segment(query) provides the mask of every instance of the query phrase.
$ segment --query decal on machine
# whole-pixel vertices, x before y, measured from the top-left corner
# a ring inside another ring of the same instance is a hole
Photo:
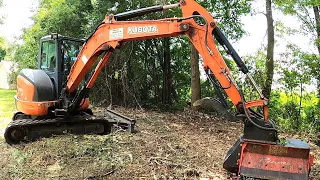
[[[86,56],[84,54],[81,59],[84,64],[86,64],[88,60]]]
[[[115,29],[111,29],[109,32],[109,40],[122,39],[123,37],[123,28],[117,28]]]
[[[154,33],[158,32],[158,30],[157,26],[153,25],[154,26],[136,26],[128,27],[128,34],[133,34],[148,33]]]

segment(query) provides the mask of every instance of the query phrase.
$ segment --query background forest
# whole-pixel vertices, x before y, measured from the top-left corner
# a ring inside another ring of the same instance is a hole
[[[208,10],[217,21],[220,27],[231,42],[239,41],[246,34],[241,19],[245,15],[262,13],[266,16],[268,28],[266,35],[269,42],[261,44],[259,51],[242,57],[248,66],[254,78],[262,89],[265,95],[270,98],[271,105],[270,109],[271,117],[282,130],[305,133],[318,133],[320,129],[320,72],[320,37],[319,0],[262,0],[258,2],[265,6],[265,11],[261,12],[253,8],[251,0],[203,0],[198,2]],[[176,38],[161,38],[148,40],[129,42],[120,50],[116,51],[107,65],[104,69],[91,92],[91,99],[94,105],[101,106],[115,105],[169,111],[175,111],[183,109],[189,101],[202,97],[215,97],[214,90],[205,76],[201,67],[202,61],[192,47],[186,37],[178,37]],[[36,68],[39,45],[39,38],[54,32],[67,36],[82,38],[88,37],[99,23],[103,20],[106,14],[117,13],[154,5],[176,3],[176,0],[64,0],[41,0],[33,18],[33,25],[25,29],[20,39],[14,42],[9,42],[0,37],[0,60],[4,59],[18,62],[20,68]],[[288,44],[283,52],[275,57],[274,51],[287,35],[293,38],[298,34],[310,39],[310,52],[300,48],[297,44]],[[248,84],[244,82],[244,78],[239,72],[235,64],[226,53],[221,52],[246,96],[251,99],[258,96]],[[273,10],[279,11],[286,15],[293,16],[299,19],[300,28],[295,29],[287,27],[282,23],[274,20]],[[168,17],[181,16],[180,10],[176,9],[159,13],[154,13],[137,19],[156,19]],[[201,89],[201,93],[194,94],[197,87]],[[200,64],[200,71],[195,71]],[[15,81],[15,74],[10,80]],[[200,78],[199,87],[196,80]]]

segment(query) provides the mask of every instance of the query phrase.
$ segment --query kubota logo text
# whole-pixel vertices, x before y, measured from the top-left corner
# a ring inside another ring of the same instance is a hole
[[[153,33],[158,32],[157,26],[135,26],[131,27],[128,27],[128,34],[133,34],[148,33]]]

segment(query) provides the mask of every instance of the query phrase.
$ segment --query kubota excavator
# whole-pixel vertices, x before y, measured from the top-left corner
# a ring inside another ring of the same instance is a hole
[[[89,103],[88,94],[103,67],[106,65],[113,51],[120,48],[128,41],[148,39],[153,38],[186,35],[195,47],[203,59],[204,69],[215,88],[222,105],[227,106],[221,90],[226,93],[240,115],[244,116],[244,134],[227,153],[223,166],[227,170],[235,175],[233,179],[292,179],[301,180],[308,179],[313,160],[309,145],[304,141],[292,139],[287,139],[280,141],[276,127],[268,117],[268,99],[264,97],[242,60],[218,27],[215,21],[209,12],[193,0],[181,0],[180,3],[161,6],[155,6],[122,13],[115,15],[111,14],[105,17],[104,21],[96,28],[90,37],[85,40],[66,37],[56,34],[44,37],[40,41],[39,62],[37,70],[23,69],[17,77],[17,93],[15,101],[18,112],[14,114],[13,119],[6,129],[4,136],[8,144],[14,144],[56,134],[72,133],[77,134],[106,134],[110,132],[112,124],[118,124],[132,132],[136,121],[113,111],[108,111],[109,116],[103,117],[94,116],[92,112],[88,107]],[[233,59],[242,73],[244,73],[252,86],[258,93],[261,99],[246,101],[242,92],[233,78],[230,71],[215,44],[215,39]],[[129,19],[154,12],[166,10],[173,8],[181,8],[183,17],[168,18],[155,20],[129,21]],[[202,99],[195,104],[203,105],[212,103],[211,99]],[[262,107],[263,115],[254,111],[253,107]],[[101,55],[102,57],[96,67],[92,68],[95,62]]]

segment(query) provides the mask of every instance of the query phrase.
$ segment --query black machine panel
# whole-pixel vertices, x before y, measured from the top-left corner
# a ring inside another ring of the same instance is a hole
[[[55,89],[54,85],[52,81],[49,77],[43,70],[35,69],[23,69],[20,73],[20,75],[27,79],[34,85],[35,89],[34,99],[33,100],[37,102],[45,101],[49,101],[56,100],[55,95]]]

